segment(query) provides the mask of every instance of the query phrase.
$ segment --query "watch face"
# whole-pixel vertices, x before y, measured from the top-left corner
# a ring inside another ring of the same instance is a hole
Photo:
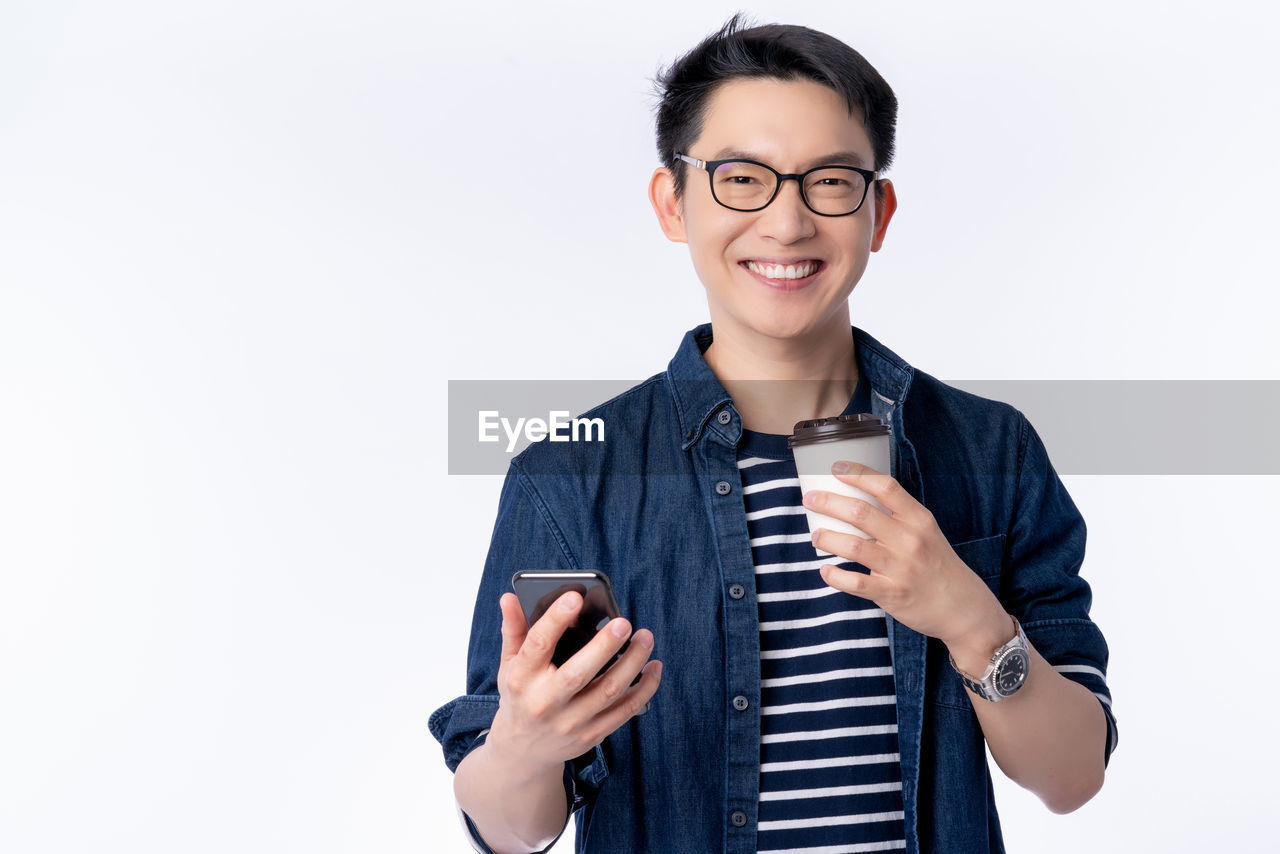
[[[1013,649],[1007,654],[997,667],[993,680],[995,689],[1003,696],[1010,696],[1020,688],[1026,678],[1029,667],[1029,659],[1026,653],[1019,649]]]

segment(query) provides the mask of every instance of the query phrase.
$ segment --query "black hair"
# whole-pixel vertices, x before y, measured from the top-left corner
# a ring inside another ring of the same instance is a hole
[[[660,161],[674,172],[676,198],[683,196],[687,166],[674,155],[688,152],[688,147],[700,137],[709,99],[719,85],[734,78],[774,78],[785,81],[807,79],[829,87],[845,99],[851,115],[857,115],[864,124],[873,148],[876,172],[885,170],[892,161],[898,101],[888,84],[863,56],[834,36],[802,26],[775,24],[747,27],[740,11],[719,29],[658,74],[654,81],[658,97],[656,139]]]

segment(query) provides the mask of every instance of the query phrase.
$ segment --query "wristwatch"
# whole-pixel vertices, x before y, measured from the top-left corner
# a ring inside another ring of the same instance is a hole
[[[977,695],[992,702],[998,702],[1016,693],[1024,684],[1030,667],[1029,646],[1026,636],[1016,618],[1011,615],[1017,634],[1013,639],[996,650],[981,677],[975,680],[960,670],[952,657],[948,655],[951,665],[967,687]]]

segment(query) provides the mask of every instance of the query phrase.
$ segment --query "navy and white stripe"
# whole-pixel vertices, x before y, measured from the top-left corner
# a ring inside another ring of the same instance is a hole
[[[740,447],[739,465],[756,577],[761,639],[761,763],[757,845],[759,852],[809,854],[899,850],[906,847],[898,747],[895,689],[884,613],[871,602],[827,587],[817,572],[822,563],[811,544],[793,459],[783,437],[747,432]]]

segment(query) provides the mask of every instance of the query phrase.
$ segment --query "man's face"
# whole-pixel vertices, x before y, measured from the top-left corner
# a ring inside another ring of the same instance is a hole
[[[707,172],[688,165],[683,199],[675,202],[669,170],[658,169],[651,184],[651,197],[665,233],[672,240],[688,243],[694,268],[707,290],[713,325],[719,330],[787,339],[804,338],[848,323],[847,299],[865,270],[870,252],[879,249],[895,201],[889,186],[885,203],[877,203],[874,185],[857,213],[832,218],[815,214],[802,203],[797,180],[784,181],[773,201],[763,210],[746,213],[724,208],[712,197]],[[850,115],[843,98],[833,90],[811,81],[785,81],[769,78],[732,80],[720,85],[710,98],[701,135],[685,154],[706,161],[740,156],[767,164],[782,173],[800,173],[818,165],[851,165],[872,170],[875,156],[861,119]],[[796,265],[816,261],[816,272],[802,279],[775,279],[760,273],[761,265]]]

